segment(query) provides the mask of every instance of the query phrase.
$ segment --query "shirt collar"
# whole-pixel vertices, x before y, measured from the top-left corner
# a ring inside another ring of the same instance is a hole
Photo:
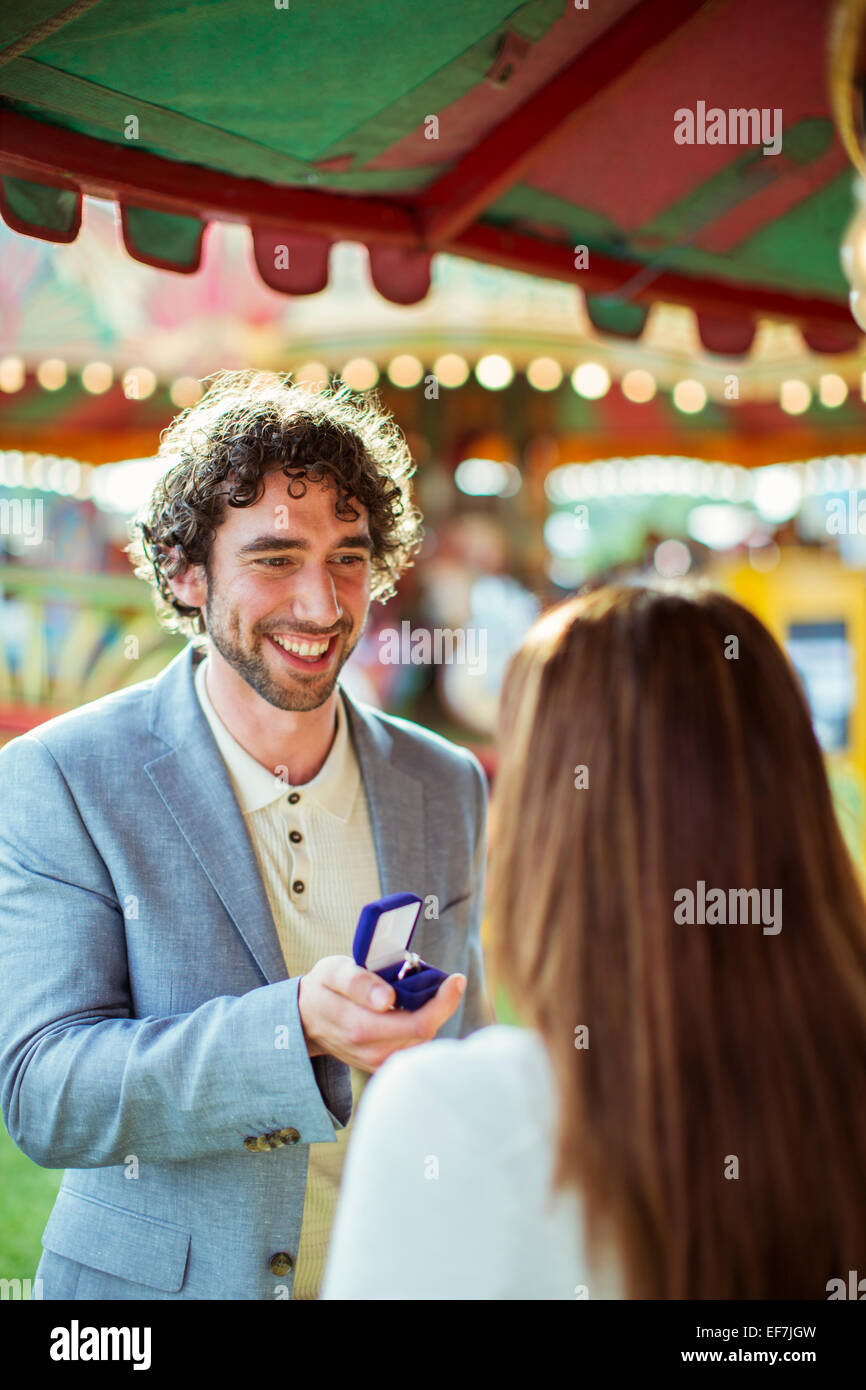
[[[314,802],[343,821],[349,818],[360,781],[360,771],[349,733],[347,716],[342,692],[339,687],[336,705],[336,734],[325,761],[316,776],[308,782],[294,787],[274,770],[269,770],[244,749],[226,727],[215,710],[207,691],[205,674],[208,661],[206,657],[199,662],[195,672],[196,693],[227,768],[242,812],[248,815],[284,798],[294,789],[301,793],[301,806]]]

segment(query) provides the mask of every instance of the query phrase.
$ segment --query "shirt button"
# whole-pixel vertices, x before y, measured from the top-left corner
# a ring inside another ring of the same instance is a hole
[[[301,832],[296,830],[292,830],[289,836],[290,840],[294,843],[300,843],[303,839]]]
[[[296,804],[300,799],[300,794],[296,792],[293,792],[288,795],[288,800],[290,804]]]
[[[304,882],[300,880],[295,880],[292,885],[292,890],[297,893],[302,893],[305,887]]]
[[[294,1262],[292,1256],[287,1252],[282,1251],[274,1254],[269,1261],[269,1266],[270,1272],[276,1276],[284,1276],[290,1271]]]

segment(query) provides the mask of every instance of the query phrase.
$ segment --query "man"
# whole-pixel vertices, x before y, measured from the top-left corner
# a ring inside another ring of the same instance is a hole
[[[478,760],[436,735],[351,700],[337,679],[361,634],[372,598],[386,598],[420,542],[420,516],[409,501],[410,456],[395,422],[343,388],[319,394],[256,374],[226,374],[164,434],[160,452],[168,465],[130,547],[138,572],[153,583],[162,619],[194,639],[159,675],[40,726],[0,751],[0,1071],[3,1117],[14,1142],[39,1165],[68,1169],[43,1237],[38,1273],[46,1299],[307,1299],[317,1297],[351,1115],[365,1080],[393,1052],[438,1036],[464,1036],[492,1019],[484,993],[480,930],[485,854],[486,788]],[[354,929],[363,903],[405,889],[426,900],[411,948],[449,974],[435,998],[415,1013],[394,1009],[394,990],[350,959]]]

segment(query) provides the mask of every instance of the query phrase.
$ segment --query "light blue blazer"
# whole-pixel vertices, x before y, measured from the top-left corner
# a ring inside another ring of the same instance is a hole
[[[193,688],[197,649],[189,645],[156,677],[50,721],[0,749],[0,1097],[5,1125],[17,1146],[40,1166],[67,1169],[47,1226],[37,1273],[47,1299],[258,1300],[290,1297],[294,1272],[272,1273],[273,1256],[298,1254],[310,1142],[332,1141],[351,1118],[349,1067],[332,1057],[308,1058],[297,1006],[298,977],[289,980],[254,851],[228,775]],[[412,945],[427,961],[469,980],[460,1007],[437,1036],[461,1037],[493,1020],[484,988],[480,930],[485,865],[486,783],[477,758],[426,730],[344,697],[366,790],[383,893],[406,890],[438,898],[439,917],[420,920]],[[280,1147],[255,1148],[256,1138],[285,1130]]]

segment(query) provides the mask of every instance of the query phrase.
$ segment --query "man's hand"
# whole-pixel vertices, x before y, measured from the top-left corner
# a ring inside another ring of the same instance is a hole
[[[396,998],[394,990],[376,974],[356,964],[351,957],[338,955],[323,958],[299,980],[298,1007],[310,1057],[330,1055],[365,1071],[374,1072],[391,1053],[432,1039],[442,1025],[456,1010],[466,986],[466,977],[460,974],[448,976],[432,999],[415,1012],[392,1008]]]

